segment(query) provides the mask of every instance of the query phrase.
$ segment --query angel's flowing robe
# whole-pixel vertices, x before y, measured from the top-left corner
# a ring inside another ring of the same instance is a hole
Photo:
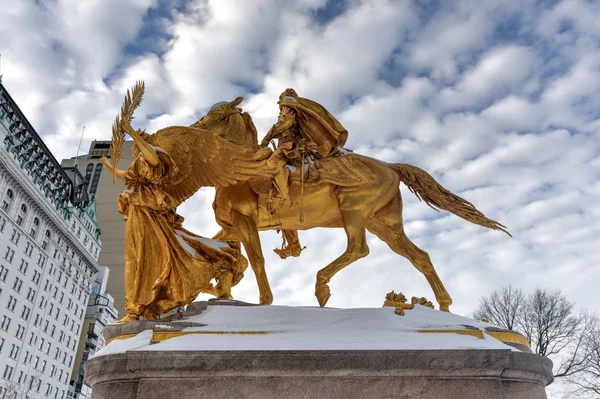
[[[227,269],[234,271],[245,261],[239,250],[224,242],[206,239],[193,234],[181,227],[183,218],[174,212],[177,202],[165,191],[177,171],[177,167],[169,155],[159,149],[157,153],[161,162],[153,168],[140,154],[127,170],[124,179],[128,190],[118,196],[119,212],[125,215],[126,224],[125,235],[125,277],[126,309],[128,313],[152,319],[177,307],[191,303],[202,290],[210,286],[210,280],[220,271]]]

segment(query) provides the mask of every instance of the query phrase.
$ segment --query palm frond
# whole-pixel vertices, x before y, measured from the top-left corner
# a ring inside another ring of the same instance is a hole
[[[140,106],[145,90],[145,85],[143,81],[137,81],[130,91],[128,90],[123,103],[120,114],[116,117],[112,127],[112,135],[111,154],[112,166],[116,169],[121,156],[124,140],[125,142],[125,132],[122,128],[122,122],[126,121],[130,124],[134,118],[134,111]],[[113,175],[113,183],[116,183],[116,172]]]

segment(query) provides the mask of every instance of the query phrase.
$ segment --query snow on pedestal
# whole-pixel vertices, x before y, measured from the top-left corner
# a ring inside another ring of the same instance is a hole
[[[131,338],[112,341],[94,356],[99,356],[130,351],[259,350],[374,350],[381,349],[398,350],[421,349],[425,350],[448,349],[516,349],[488,335],[485,330],[493,325],[449,313],[442,312],[415,304],[415,309],[406,311],[404,316],[396,315],[392,307],[343,309],[307,307],[267,306],[210,306],[199,315],[188,317],[181,321],[204,324],[202,327],[191,327],[182,329],[185,335],[170,338],[157,343],[151,343],[151,331],[144,331]],[[457,330],[469,331],[479,330],[483,339],[470,335],[456,334]],[[424,330],[450,330],[450,333],[425,333]],[[168,326],[176,326],[179,321],[172,321]]]

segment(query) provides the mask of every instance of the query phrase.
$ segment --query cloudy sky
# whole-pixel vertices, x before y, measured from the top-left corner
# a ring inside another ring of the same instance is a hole
[[[474,203],[484,214],[507,225],[514,238],[473,225],[445,212],[434,212],[401,186],[405,206],[404,215],[407,235],[429,254],[454,301],[454,312],[470,313],[480,296],[509,283],[529,291],[537,287],[562,289],[575,303],[600,311],[597,289],[600,276],[600,68],[600,5],[584,0],[546,1],[478,1],[298,0],[294,1],[74,0],[20,0],[0,9],[0,48],[5,85],[58,159],[75,155],[82,127],[86,126],[83,149],[94,139],[110,139],[110,128],[126,89],[138,79],[146,80],[147,92],[143,107],[138,111],[135,126],[154,129],[196,120],[215,102],[244,95],[243,109],[251,113],[262,137],[277,117],[277,95],[287,87],[326,106],[349,130],[348,148],[390,162],[406,162],[427,170],[446,187]],[[385,293],[394,290],[434,299],[423,275],[373,236],[369,235],[370,256],[347,267],[332,279],[330,306],[345,307],[381,306]],[[317,305],[313,292],[316,272],[345,251],[344,231],[319,229],[300,233],[307,248],[301,257],[282,261],[271,251],[281,240],[274,232],[261,233],[276,304]],[[180,209],[190,230],[209,237],[218,231],[211,209],[213,191],[205,188]],[[258,295],[251,269],[233,294],[239,299],[256,302]]]

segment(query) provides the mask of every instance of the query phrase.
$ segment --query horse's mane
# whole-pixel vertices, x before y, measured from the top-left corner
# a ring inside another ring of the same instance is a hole
[[[221,137],[226,139],[236,144],[246,147],[252,147],[252,149],[258,149],[258,133],[250,115],[245,112],[233,112],[220,120],[209,129]],[[239,134],[242,129],[243,133]]]

